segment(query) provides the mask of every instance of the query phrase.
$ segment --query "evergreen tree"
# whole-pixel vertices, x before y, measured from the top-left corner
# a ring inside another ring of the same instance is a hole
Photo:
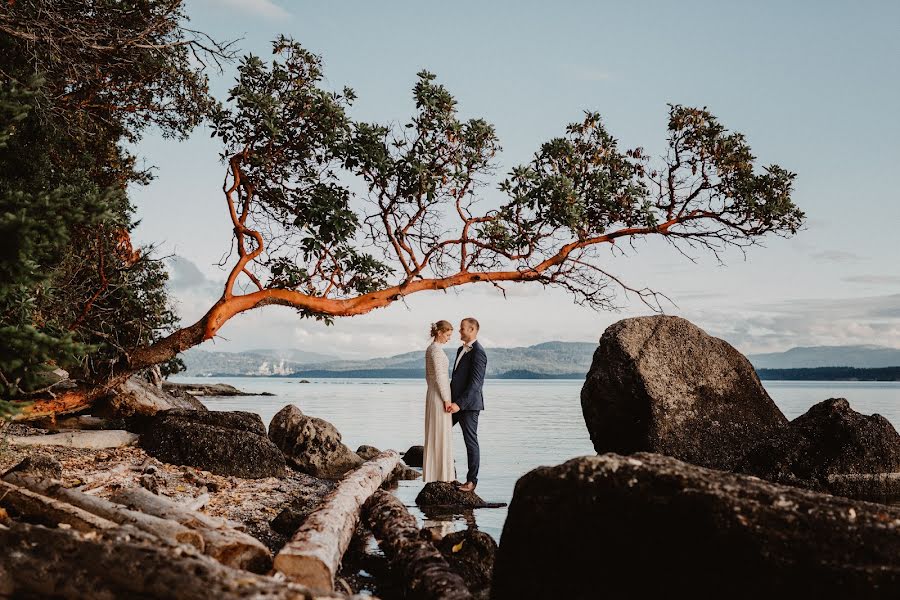
[[[132,248],[129,234],[136,225],[127,187],[145,184],[151,179],[128,150],[149,126],[169,137],[182,138],[207,115],[212,106],[203,69],[206,61],[229,59],[228,49],[187,27],[181,1],[125,0],[21,0],[0,6],[0,241],[0,398],[26,398],[53,383],[52,369],[60,367],[85,380],[100,380],[127,366],[127,349],[155,342],[178,324],[165,293],[166,270],[152,255],[152,248]]]

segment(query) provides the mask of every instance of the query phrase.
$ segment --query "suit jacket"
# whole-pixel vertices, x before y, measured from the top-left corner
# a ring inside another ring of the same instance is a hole
[[[461,411],[479,411],[484,410],[483,387],[487,363],[487,354],[477,340],[472,344],[472,349],[462,357],[453,372],[451,380],[451,398],[459,406]],[[457,358],[464,347],[460,346],[457,352]]]

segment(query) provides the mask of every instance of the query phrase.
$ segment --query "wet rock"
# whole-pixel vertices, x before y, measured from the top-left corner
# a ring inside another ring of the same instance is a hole
[[[865,499],[887,500],[900,495],[900,478],[881,475],[900,472],[900,435],[889,421],[881,415],[863,415],[853,410],[845,398],[833,398],[816,404],[804,414],[790,422],[789,427],[770,440],[766,440],[751,449],[738,468],[739,471],[776,482]],[[848,475],[865,475],[870,477],[844,477]]]
[[[175,396],[154,385],[141,375],[137,374],[131,377],[118,387],[108,396],[99,400],[91,409],[94,416],[111,419],[154,415],[159,412],[176,408],[203,411],[208,410],[196,399],[189,395],[183,395]]]
[[[444,537],[435,545],[447,561],[453,571],[460,575],[465,581],[468,588],[476,598],[482,597],[487,598],[489,591],[497,549],[497,545],[491,536],[476,529],[468,529],[463,531],[453,532]]]
[[[140,439],[140,445],[149,454],[164,462],[195,467],[220,475],[248,478],[279,477],[285,474],[285,460],[281,452],[265,435],[261,420],[256,414],[235,412],[169,411],[153,419]]]
[[[5,475],[13,472],[43,479],[53,479],[58,480],[62,479],[63,470],[60,461],[50,454],[38,453],[26,457],[20,462],[2,474]]]
[[[407,466],[420,468],[423,466],[424,450],[424,446],[418,445],[411,446],[403,455],[402,460]]]
[[[393,470],[391,474],[386,480],[383,486],[399,480],[414,480],[421,477],[421,472],[404,465],[401,460]],[[368,445],[362,445],[357,449],[356,454],[366,461],[370,460],[381,452],[378,448]]]
[[[416,504],[423,507],[445,507],[468,508],[492,508],[505,506],[505,503],[494,503],[486,502],[473,492],[460,491],[454,482],[430,482],[425,484],[415,499]]]
[[[728,343],[712,337],[685,319],[666,315],[626,319],[613,324],[603,334],[581,393],[582,410],[594,447],[598,453],[651,451],[675,457],[698,465],[732,471],[752,444],[776,435],[787,427],[787,420],[765,391],[750,362]]]
[[[365,461],[342,443],[340,434],[332,424],[322,419],[306,416],[295,405],[287,405],[274,416],[269,427],[269,437],[282,452],[291,466],[300,471],[316,477],[334,479],[339,478],[349,471],[361,465]]]
[[[599,588],[610,597],[707,597],[747,599],[797,597],[834,598],[887,598],[900,596],[900,508],[857,501],[768,482],[752,477],[703,468],[656,454],[640,453],[627,457],[612,454],[576,458],[558,466],[537,468],[518,480],[500,541],[492,587],[492,598],[597,598]]]
[[[356,451],[357,455],[359,455],[362,459],[367,461],[373,458],[381,452],[378,448],[368,445],[360,445]]]

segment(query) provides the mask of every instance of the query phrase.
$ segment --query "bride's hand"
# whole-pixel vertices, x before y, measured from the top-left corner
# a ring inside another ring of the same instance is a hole
[[[451,407],[452,409],[452,404],[447,402],[445,402],[444,405],[444,410],[449,413],[452,412]]]

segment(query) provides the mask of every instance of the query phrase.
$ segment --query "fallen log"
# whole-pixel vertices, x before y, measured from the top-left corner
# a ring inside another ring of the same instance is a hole
[[[90,431],[84,430],[44,435],[24,436],[11,436],[7,438],[10,444],[28,446],[62,446],[76,448],[98,449],[113,448],[133,445],[138,441],[139,435],[122,430],[96,430]]]
[[[434,599],[467,600],[473,597],[462,577],[452,571],[447,561],[429,540],[422,537],[416,519],[408,511],[401,501],[392,494],[379,490],[366,501],[363,508],[363,517],[375,536],[393,571],[397,573],[404,583],[409,600],[429,600]]]
[[[393,451],[386,451],[347,474],[325,498],[321,506],[309,515],[293,537],[276,556],[274,563],[275,570],[282,573],[291,580],[318,589],[333,590],[334,578],[344,553],[349,545],[359,519],[360,509],[366,499],[374,493],[390,474],[399,461],[399,455]]]
[[[122,489],[111,496],[112,501],[154,516],[177,522],[198,532],[204,539],[204,553],[227,566],[259,573],[266,573],[272,567],[272,557],[270,551],[260,541],[246,533],[233,529],[222,519],[218,519],[190,509],[171,500],[154,494],[141,487]]]
[[[12,509],[17,513],[27,518],[52,526],[59,524],[65,524],[78,531],[85,532],[101,531],[116,528],[119,524],[62,501],[42,495],[25,488],[0,480],[0,505]]]
[[[245,600],[251,598],[264,598],[268,600],[328,600],[347,599],[344,595],[331,593],[317,594],[304,587],[227,567],[189,547],[169,545],[130,527],[123,527],[101,535],[83,536],[75,532],[13,522],[9,527],[0,527],[0,597],[47,597],[80,600],[84,598],[124,598],[202,600],[213,598],[220,600]]]
[[[203,551],[204,543],[202,536],[196,531],[178,523],[129,509],[123,506],[104,499],[66,488],[58,481],[34,478],[17,472],[10,472],[2,478],[7,482],[26,488],[34,492],[57,499],[119,524],[127,524],[171,543],[187,544]]]

